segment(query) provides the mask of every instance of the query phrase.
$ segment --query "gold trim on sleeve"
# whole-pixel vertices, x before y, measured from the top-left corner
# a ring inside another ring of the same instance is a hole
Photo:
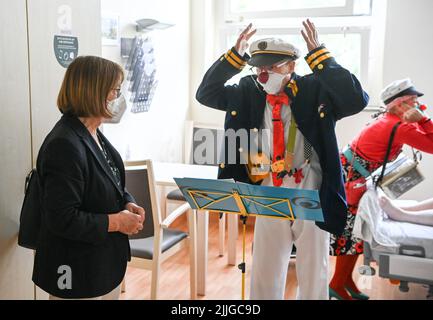
[[[234,60],[241,65],[245,65],[246,63],[246,61],[245,61],[240,58],[231,50],[229,50],[228,53],[229,56]]]
[[[238,63],[230,56],[226,53],[224,56],[227,61],[234,67],[238,69],[243,69],[244,66]]]
[[[314,53],[306,59],[307,64],[310,64],[314,59],[322,54],[326,53],[330,53],[329,52],[327,48],[324,48]]]
[[[313,69],[323,61],[328,59],[332,57],[331,54],[326,54],[321,56],[312,63],[310,65],[311,70],[315,70]]]

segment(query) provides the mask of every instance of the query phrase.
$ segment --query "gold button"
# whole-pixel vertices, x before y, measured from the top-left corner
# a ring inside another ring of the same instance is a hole
[[[239,148],[239,152],[242,153],[243,152],[243,148]]]
[[[321,64],[319,64],[317,68],[320,70],[322,70],[324,66]]]
[[[232,116],[236,116],[237,114],[237,112],[236,111],[232,111],[231,114]]]
[[[221,163],[220,166],[221,169],[224,169],[225,168],[225,164],[223,163]]]
[[[254,132],[258,132],[258,129],[256,128],[253,129]]]
[[[325,115],[322,111],[320,114],[320,118],[324,118],[325,116]]]

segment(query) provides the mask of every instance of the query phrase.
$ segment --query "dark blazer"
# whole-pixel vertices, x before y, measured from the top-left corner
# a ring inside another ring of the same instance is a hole
[[[285,91],[292,101],[291,109],[299,129],[318,154],[322,171],[322,182],[319,192],[325,222],[315,222],[320,228],[334,234],[340,234],[344,229],[347,216],[344,185],[335,130],[336,121],[344,117],[358,113],[367,105],[369,98],[362,88],[356,77],[339,65],[329,53],[326,48],[322,46],[312,51],[305,57],[313,73],[302,77],[294,74]],[[233,47],[212,65],[205,75],[197,91],[196,98],[200,103],[213,108],[226,111],[225,130],[232,129],[236,130],[243,129],[254,130],[262,127],[266,102],[266,93],[256,81],[256,76],[247,76],[242,78],[238,85],[224,85],[228,80],[241,71],[249,57],[246,53],[242,58]],[[239,145],[236,146],[236,164],[227,163],[228,147],[225,142],[225,163],[220,165],[219,178],[223,179],[232,178],[238,181],[250,183],[245,165],[240,163]]]
[[[125,176],[123,163],[119,154],[104,136],[99,132],[121,173],[122,187],[117,187],[112,173],[101,151],[89,132],[79,119],[70,115],[63,115],[46,138],[39,152],[37,162],[37,171],[41,183],[42,197],[42,215],[41,230],[34,263],[33,280],[36,285],[52,295],[63,298],[86,298],[100,296],[110,292],[120,284],[125,274],[127,262],[130,258],[128,235],[117,232],[108,233],[108,214],[123,210],[127,202],[135,202],[133,198],[125,189]],[[62,266],[70,267],[72,280],[70,289],[60,289],[58,283],[66,283],[62,277],[66,274]]]

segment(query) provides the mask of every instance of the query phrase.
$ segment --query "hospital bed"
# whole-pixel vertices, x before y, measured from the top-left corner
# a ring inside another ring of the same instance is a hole
[[[433,298],[433,227],[428,226],[390,220],[383,211],[379,205],[378,198],[381,194],[381,190],[376,191],[370,187],[360,201],[355,222],[354,231],[355,236],[364,240],[364,265],[359,268],[359,272],[364,275],[374,275],[377,271],[370,265],[374,260],[379,268],[379,277],[400,281],[399,289],[403,292],[409,292],[408,283],[420,283],[428,288],[427,298]],[[400,200],[395,201],[397,205],[409,205],[408,201]]]

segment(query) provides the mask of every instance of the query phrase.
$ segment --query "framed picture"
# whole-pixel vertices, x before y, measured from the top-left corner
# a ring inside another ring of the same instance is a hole
[[[119,38],[120,40],[119,31],[119,16],[114,14],[102,14],[101,19],[101,29],[102,41],[102,45],[108,46],[112,46],[119,45]]]

